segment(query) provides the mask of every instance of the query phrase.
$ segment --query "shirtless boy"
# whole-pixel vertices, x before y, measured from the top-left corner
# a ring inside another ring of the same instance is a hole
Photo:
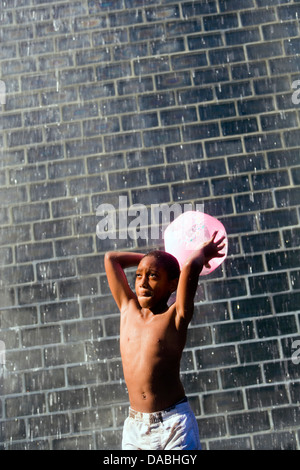
[[[201,450],[196,419],[186,399],[184,389],[180,379],[180,362],[183,349],[186,341],[187,329],[193,315],[194,301],[199,276],[204,265],[209,267],[209,262],[212,258],[225,256],[219,252],[224,248],[223,237],[216,241],[216,231],[211,239],[194,252],[180,270],[177,260],[171,255],[159,251],[151,252],[145,255],[131,252],[108,252],[105,256],[105,267],[110,288],[121,314],[120,346],[125,380],[128,389],[130,405],[129,415],[124,424],[122,450]],[[135,288],[135,294],[129,286],[124,269],[137,265]],[[172,305],[168,306],[169,297],[177,288],[176,299]]]

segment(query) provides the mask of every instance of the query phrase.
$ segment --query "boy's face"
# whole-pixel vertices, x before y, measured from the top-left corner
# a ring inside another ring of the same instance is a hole
[[[138,266],[136,273],[135,289],[138,300],[141,307],[148,308],[150,309],[159,305],[159,304],[166,303],[172,292],[176,289],[178,280],[169,280],[167,270],[152,256],[146,256],[141,261]]]

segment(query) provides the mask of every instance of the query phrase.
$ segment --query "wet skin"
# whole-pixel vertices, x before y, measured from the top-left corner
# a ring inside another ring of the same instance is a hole
[[[195,293],[197,288],[199,275],[204,265],[208,265],[211,258],[224,256],[220,253],[224,246],[222,236],[217,242],[215,239],[217,231],[212,238],[192,254],[182,267],[179,279],[170,280],[165,267],[160,264],[155,257],[149,255],[145,256],[140,253],[110,252],[105,255],[105,267],[110,288],[121,314],[120,346],[125,380],[128,390],[131,407],[137,411],[149,413],[165,409],[183,398],[185,393],[180,378],[180,361],[186,339],[187,329],[193,314]],[[135,287],[136,293],[133,293],[128,284],[124,269],[133,266],[137,266]],[[177,289],[176,300],[170,307],[167,302],[170,296]]]
[[[178,282],[169,281],[166,270],[159,265],[154,257],[147,256],[140,262],[136,274],[135,288],[137,297],[132,299],[126,310],[121,317],[121,353],[123,364],[124,375],[132,408],[144,412],[151,412],[163,409],[175,403],[184,397],[184,390],[179,378],[180,362],[182,352],[186,338],[186,328],[177,328],[175,320],[176,312],[174,305],[168,307],[167,300]]]

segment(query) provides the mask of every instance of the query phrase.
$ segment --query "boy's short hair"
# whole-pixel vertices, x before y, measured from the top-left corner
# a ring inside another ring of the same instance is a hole
[[[157,250],[153,250],[153,251],[148,252],[143,258],[150,256],[154,257],[158,262],[160,264],[164,267],[167,272],[169,280],[171,280],[179,278],[180,274],[180,267],[177,259],[172,255],[171,254],[164,251]]]

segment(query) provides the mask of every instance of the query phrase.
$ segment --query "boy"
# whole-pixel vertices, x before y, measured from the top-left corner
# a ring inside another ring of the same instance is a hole
[[[196,290],[199,276],[204,265],[209,267],[209,262],[212,258],[225,256],[219,252],[224,248],[223,237],[216,241],[216,231],[211,239],[194,252],[180,270],[176,258],[166,252],[156,251],[144,255],[139,253],[110,252],[105,255],[105,267],[110,288],[121,314],[120,346],[125,380],[129,395],[130,406],[129,415],[124,424],[122,446],[123,450],[201,450],[196,419],[187,401],[180,379],[180,361],[186,339],[187,329],[192,317]],[[135,287],[136,295],[129,287],[124,269],[137,265]],[[167,303],[170,296],[177,288],[176,301],[169,307]]]

